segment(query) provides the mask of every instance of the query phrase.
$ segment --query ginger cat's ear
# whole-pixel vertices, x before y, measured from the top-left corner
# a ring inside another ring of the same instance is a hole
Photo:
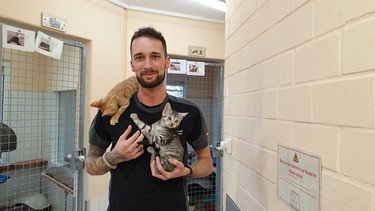
[[[90,104],[91,107],[102,108],[100,107],[104,104],[103,103],[102,99],[95,101]]]

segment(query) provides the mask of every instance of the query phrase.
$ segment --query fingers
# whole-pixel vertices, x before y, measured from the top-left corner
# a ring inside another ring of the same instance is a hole
[[[143,145],[137,144],[142,141],[144,137],[143,134],[140,133],[140,131],[138,131],[129,139],[134,141],[131,144],[130,148],[134,150],[135,149],[139,151],[139,152],[143,151]]]
[[[153,176],[160,179],[165,180],[169,180],[167,179],[173,178],[172,173],[170,172],[165,171],[162,166],[160,162],[160,158],[158,157],[156,157],[156,159],[151,161],[150,164],[151,171]]]
[[[142,155],[143,151],[143,146],[141,145],[139,145],[134,149],[138,152],[136,153],[141,153]]]
[[[161,175],[162,173],[162,175],[166,173],[166,172],[162,166],[160,160],[159,156],[158,158],[157,156],[155,160],[156,160],[156,165],[160,173]]]
[[[124,132],[119,138],[119,140],[121,140],[125,139],[126,141],[126,139],[130,133],[132,128],[132,127],[130,124],[128,127]]]
[[[129,144],[134,150],[139,144],[137,143],[142,141],[144,137],[139,130],[135,132],[132,136],[128,138],[129,134],[131,133],[132,127],[130,124],[128,127],[120,137],[119,140],[122,140],[128,142],[128,146]]]
[[[184,164],[176,159],[172,159],[172,158],[168,160],[169,162],[170,163],[175,166],[175,169],[173,171],[169,172],[163,169],[162,164],[161,166],[160,158],[158,157],[156,157],[156,159],[151,161],[150,164],[151,171],[153,176],[160,179],[165,180],[171,179],[174,178],[181,177],[186,175],[185,168]]]
[[[156,159],[151,161],[150,163],[150,167],[152,175],[157,178],[164,180],[164,181],[168,179],[165,175],[162,175],[166,173],[165,172],[160,163],[160,161],[159,157],[156,157]]]
[[[150,165],[151,172],[153,176],[156,176],[157,175],[156,171],[155,166],[156,165],[155,160],[151,160]]]
[[[184,164],[176,159],[170,158],[168,160],[169,163],[177,167],[184,167]]]
[[[128,161],[137,158],[141,155],[142,155],[144,151],[143,149],[143,145],[140,145],[137,143],[142,141],[144,137],[139,130],[135,132],[132,136],[128,137],[132,130],[132,128],[130,124],[128,127],[120,137],[113,151],[117,152],[122,157],[122,161]]]
[[[141,141],[142,141],[144,137],[143,134],[140,133],[140,131],[138,131],[132,135],[128,140],[130,142],[129,151],[133,154],[134,158],[136,158],[140,156],[144,152],[143,147],[144,146],[137,143]]]

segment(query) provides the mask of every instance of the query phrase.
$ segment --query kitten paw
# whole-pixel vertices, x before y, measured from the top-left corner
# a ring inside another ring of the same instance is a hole
[[[156,152],[154,148],[152,147],[147,147],[147,151],[151,154],[151,160],[155,160],[156,158]]]
[[[152,154],[156,154],[156,152],[154,148],[152,147],[147,147],[147,151]]]
[[[131,113],[130,116],[130,118],[134,119],[133,120],[138,118],[138,115],[135,113]]]
[[[117,122],[118,124],[118,119],[116,119],[112,117],[110,121],[110,123],[112,126],[116,124]]]

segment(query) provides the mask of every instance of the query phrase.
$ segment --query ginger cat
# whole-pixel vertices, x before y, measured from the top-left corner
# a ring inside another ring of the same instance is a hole
[[[132,76],[119,83],[111,89],[105,97],[91,103],[90,106],[98,108],[102,111],[102,116],[112,116],[109,124],[114,125],[119,122],[117,121],[123,112],[127,109],[129,105],[129,101],[133,94],[138,91],[139,84],[136,78],[136,76]]]

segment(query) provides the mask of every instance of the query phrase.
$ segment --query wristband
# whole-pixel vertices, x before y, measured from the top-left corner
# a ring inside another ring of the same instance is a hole
[[[193,171],[191,167],[186,165],[185,167],[189,169],[189,171],[190,171],[188,175],[185,176],[188,177],[192,177]]]
[[[109,167],[111,169],[116,169],[117,167],[117,165],[114,165],[110,164],[106,157],[106,155],[110,152],[105,152],[102,157],[103,161],[107,167]]]

